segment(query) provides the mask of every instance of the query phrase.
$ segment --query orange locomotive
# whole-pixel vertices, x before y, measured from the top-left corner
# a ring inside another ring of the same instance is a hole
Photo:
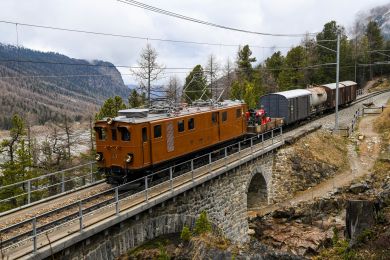
[[[113,119],[109,118],[104,121],[95,122],[97,158],[100,169],[105,173],[108,183],[119,184],[134,179],[147,171],[170,162],[190,156],[194,153],[228,141],[243,137],[247,132],[247,122],[245,115],[247,108],[246,104],[238,101],[225,101],[217,105],[204,107],[187,107],[173,113],[149,113],[149,109],[130,109],[118,111],[119,116]]]

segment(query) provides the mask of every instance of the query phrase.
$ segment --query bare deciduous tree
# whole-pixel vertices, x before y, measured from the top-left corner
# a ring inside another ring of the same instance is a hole
[[[209,78],[209,83],[211,95],[211,98],[217,98],[219,93],[218,88],[215,83],[219,73],[220,69],[220,65],[217,61],[216,57],[212,54],[208,57],[207,64],[205,70],[206,70]]]
[[[169,102],[177,104],[181,99],[181,89],[180,82],[179,78],[175,75],[170,77],[169,80],[166,91],[166,97]]]
[[[224,78],[223,83],[223,93],[222,98],[225,99],[229,98],[230,96],[230,89],[232,84],[234,80],[234,68],[235,70],[234,63],[229,59],[231,58],[227,58],[226,63],[223,69]]]
[[[136,77],[139,82],[141,90],[144,92],[146,91],[147,93],[148,106],[151,107],[151,83],[156,80],[160,79],[160,74],[164,71],[164,66],[157,63],[157,59],[158,55],[157,51],[148,43],[145,48],[141,51],[140,58],[137,62],[139,68],[131,70],[132,74]]]

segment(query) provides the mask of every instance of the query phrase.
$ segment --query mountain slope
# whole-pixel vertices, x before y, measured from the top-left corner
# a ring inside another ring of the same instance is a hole
[[[386,4],[386,5],[379,6],[371,9],[367,12],[361,13],[359,18],[363,24],[364,25],[365,25],[371,20],[376,21],[382,32],[382,34],[386,40],[390,40],[390,4]]]
[[[49,121],[59,121],[64,115],[68,115],[71,119],[76,120],[93,115],[104,100],[111,96],[118,95],[126,98],[128,94],[128,89],[124,84],[119,72],[111,63],[100,61],[89,62],[84,60],[75,59],[56,53],[46,53],[13,46],[0,44],[0,128],[9,128],[12,115],[16,113],[28,118],[34,124],[43,124]]]

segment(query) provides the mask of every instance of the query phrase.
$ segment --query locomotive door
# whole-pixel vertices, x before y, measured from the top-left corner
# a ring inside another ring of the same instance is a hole
[[[143,161],[143,165],[149,165],[151,162],[151,158],[150,139],[150,133],[149,128],[147,124],[146,124],[142,126],[141,138],[142,142],[142,147]]]
[[[218,142],[220,139],[220,113],[218,112],[212,112],[212,142]]]

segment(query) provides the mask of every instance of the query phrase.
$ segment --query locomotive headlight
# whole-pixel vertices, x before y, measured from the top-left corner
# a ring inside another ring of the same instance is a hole
[[[106,121],[107,123],[107,124],[111,125],[113,123],[113,119],[109,117],[108,117]]]
[[[127,154],[126,158],[126,162],[128,163],[132,162],[133,158],[133,155],[131,154]]]
[[[103,158],[103,157],[102,153],[97,153],[95,156],[95,160],[97,161],[101,161]]]

